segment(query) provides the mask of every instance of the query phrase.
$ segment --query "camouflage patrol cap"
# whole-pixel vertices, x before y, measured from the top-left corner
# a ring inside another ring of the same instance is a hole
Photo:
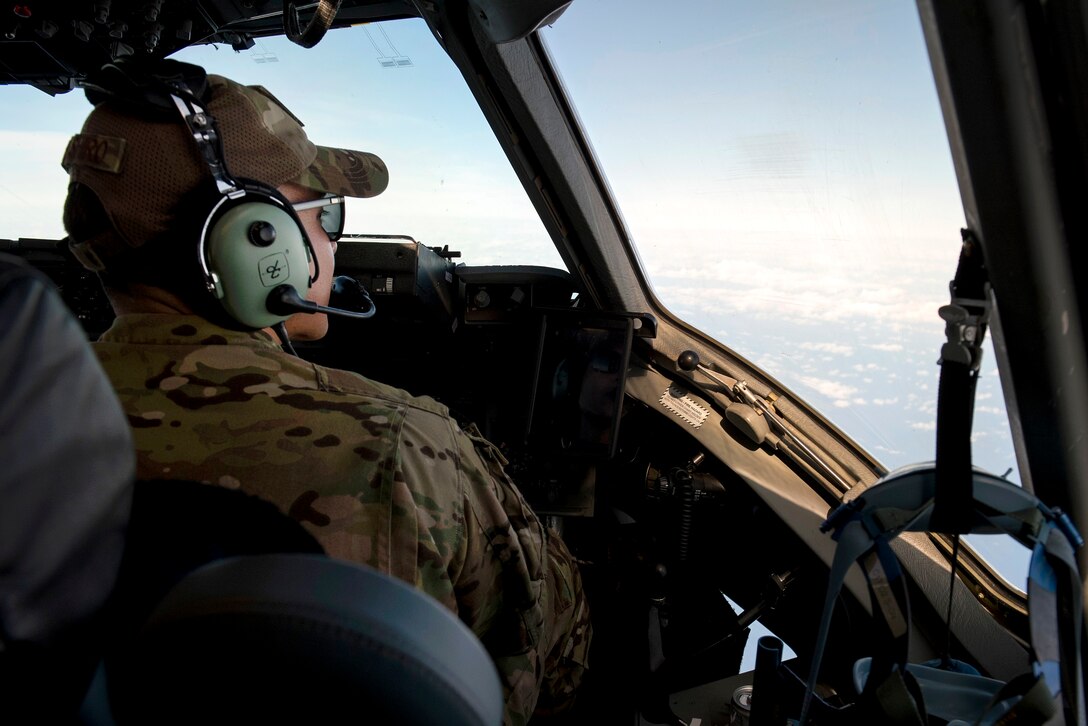
[[[70,139],[62,163],[71,180],[87,186],[99,199],[119,235],[103,235],[71,246],[85,267],[102,270],[110,257],[177,229],[179,202],[201,187],[214,190],[211,174],[181,118],[138,116],[110,101],[99,103],[87,118],[81,133]],[[290,181],[317,191],[356,197],[371,197],[381,193],[388,185],[388,171],[383,161],[375,154],[315,145],[308,139],[301,122],[262,86],[245,86],[220,76],[208,75],[209,95],[205,110],[215,118],[222,138],[224,161],[231,177],[256,181],[274,188]]]

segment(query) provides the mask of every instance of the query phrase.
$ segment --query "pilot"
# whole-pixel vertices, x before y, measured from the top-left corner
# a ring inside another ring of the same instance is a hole
[[[119,396],[135,438],[138,478],[146,480],[196,480],[264,497],[306,527],[332,556],[363,563],[389,573],[430,594],[462,619],[489,649],[503,681],[507,723],[524,724],[533,713],[560,713],[571,703],[586,664],[591,629],[578,568],[556,533],[545,529],[503,469],[504,457],[473,428],[459,428],[443,405],[345,371],[315,366],[282,350],[277,330],[296,340],[319,340],[328,330],[325,314],[296,313],[276,329],[240,322],[235,310],[207,289],[209,278],[239,274],[216,269],[208,248],[244,250],[258,242],[219,228],[208,212],[224,198],[213,181],[213,170],[178,110],[145,108],[102,96],[65,153],[63,165],[71,177],[63,217],[73,253],[100,276],[118,318],[93,347]],[[228,176],[259,183],[294,207],[307,244],[311,283],[301,296],[318,305],[328,305],[339,227],[327,221],[344,210],[338,195],[366,198],[382,193],[388,182],[387,166],[374,154],[313,145],[296,116],[263,88],[200,72],[190,91],[217,125]],[[363,355],[380,355],[380,340],[358,346]]]

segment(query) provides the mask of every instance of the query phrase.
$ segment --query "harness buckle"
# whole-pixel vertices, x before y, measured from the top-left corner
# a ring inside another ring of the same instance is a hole
[[[973,373],[980,369],[982,358],[982,345],[989,316],[989,307],[987,301],[953,297],[951,303],[940,308],[938,314],[946,323],[945,329],[947,340],[941,348],[940,362],[953,362],[968,366]]]

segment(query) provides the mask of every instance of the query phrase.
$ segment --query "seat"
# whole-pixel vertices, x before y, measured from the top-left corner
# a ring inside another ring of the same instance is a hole
[[[1080,653],[1083,606],[1080,580],[1075,553],[1084,543],[1069,518],[1057,509],[1048,508],[1028,491],[975,468],[971,476],[967,507],[961,512],[965,532],[981,534],[1006,533],[1033,550],[1028,583],[1031,670],[1006,684],[979,675],[971,668],[954,661],[916,665],[907,663],[910,630],[909,599],[902,570],[888,542],[902,532],[932,532],[939,476],[935,465],[923,464],[894,470],[854,499],[833,511],[822,526],[837,542],[824,609],[800,719],[803,725],[813,706],[822,653],[826,645],[833,606],[849,569],[855,562],[862,563],[875,613],[883,624],[886,642],[877,646],[873,657],[856,663],[853,676],[865,708],[884,724],[926,724],[930,714],[950,723],[1085,723]]]
[[[502,695],[495,667],[475,636],[449,611],[411,587],[369,568],[316,555],[278,554],[223,559],[199,569],[182,580],[159,605],[129,652],[107,664],[110,699],[118,723],[166,723],[312,722],[338,716],[369,723],[476,725],[502,723]]]
[[[471,631],[438,602],[394,578],[366,567],[329,558],[308,532],[269,503],[241,492],[193,482],[164,480],[137,482],[126,550],[112,608],[113,647],[107,652],[98,698],[106,700],[117,724],[217,723],[285,720],[305,723],[350,712],[371,723],[481,725],[501,723],[504,700],[492,660]]]

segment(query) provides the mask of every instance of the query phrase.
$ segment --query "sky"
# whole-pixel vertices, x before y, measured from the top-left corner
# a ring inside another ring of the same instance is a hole
[[[835,2],[707,0],[675,5],[637,0],[579,0],[542,33],[614,191],[655,292],[670,309],[758,365],[814,406],[890,468],[933,458],[938,354],[944,330],[935,310],[947,301],[947,284],[955,270],[963,213],[914,2],[903,0],[839,0]],[[392,172],[388,192],[372,200],[348,200],[347,232],[411,235],[429,245],[449,244],[469,264],[533,264],[561,266],[560,258],[458,72],[419,20],[332,31],[312,52],[273,38],[240,55],[227,47],[196,47],[177,56],[239,81],[265,85],[303,120],[317,143],[377,152]],[[0,116],[5,163],[0,171],[0,238],[63,236],[59,217],[67,180],[58,160],[91,107],[79,91],[52,98],[31,88],[0,87],[4,107],[19,111]],[[1001,475],[1015,466],[993,353],[988,350],[978,391],[973,452],[977,464]],[[1027,551],[982,545],[1019,582]]]

